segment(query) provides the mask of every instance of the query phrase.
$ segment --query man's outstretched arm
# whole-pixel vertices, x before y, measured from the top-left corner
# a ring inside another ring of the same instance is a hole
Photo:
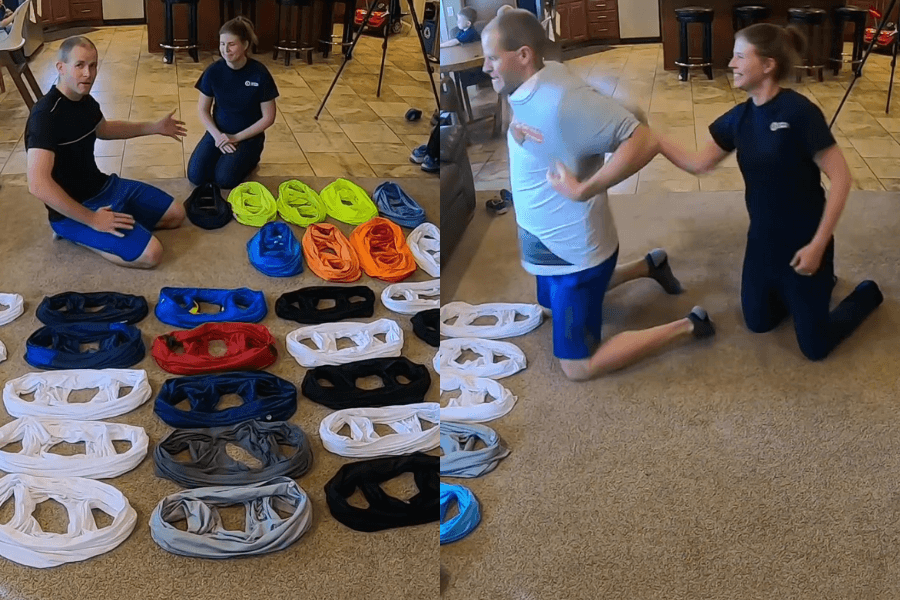
[[[179,140],[186,135],[187,131],[183,122],[174,118],[175,109],[170,114],[158,121],[151,122],[108,121],[104,118],[98,126],[96,132],[98,138],[107,140],[126,139],[157,134],[166,136]]]

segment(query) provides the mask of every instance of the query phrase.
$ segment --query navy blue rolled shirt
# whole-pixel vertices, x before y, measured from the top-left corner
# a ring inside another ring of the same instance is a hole
[[[230,68],[224,59],[216,61],[205,70],[195,86],[203,94],[214,99],[213,118],[219,130],[227,134],[236,134],[251,126],[262,118],[261,104],[276,99],[279,94],[275,82],[265,65],[249,57],[245,65],[237,70]]]

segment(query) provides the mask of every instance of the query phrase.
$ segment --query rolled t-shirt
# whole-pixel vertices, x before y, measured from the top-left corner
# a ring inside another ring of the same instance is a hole
[[[88,94],[78,101],[71,101],[54,86],[33,107],[26,125],[25,136],[26,150],[37,148],[51,151],[55,154],[52,178],[71,198],[82,204],[99,193],[110,177],[100,171],[94,157],[94,143],[97,138],[96,129],[103,119],[102,111],[97,101]],[[62,220],[64,216],[47,206],[50,221]]]
[[[279,95],[275,81],[266,67],[252,58],[248,58],[246,64],[241,68],[236,70],[231,68],[224,59],[216,61],[205,70],[195,86],[203,94],[214,99],[213,118],[220,131],[227,134],[236,134],[254,124],[262,118],[261,104],[275,99]]]
[[[582,271],[598,265],[613,255],[618,246],[617,234],[606,191],[584,202],[575,201],[556,192],[547,180],[547,171],[555,161],[563,162],[581,181],[591,177],[602,167],[605,154],[614,152],[620,144],[630,138],[640,123],[629,111],[589,86],[560,63],[546,62],[544,67],[515,91],[509,98],[514,118],[508,133],[511,178],[523,265],[526,271],[536,275],[562,275]]]

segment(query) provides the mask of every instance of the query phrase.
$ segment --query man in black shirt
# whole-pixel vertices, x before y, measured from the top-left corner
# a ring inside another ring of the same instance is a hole
[[[152,268],[161,262],[162,245],[150,232],[154,229],[177,228],[185,217],[184,209],[172,196],[150,185],[105,174],[98,169],[94,156],[95,139],[126,139],[155,134],[181,139],[186,133],[184,123],[173,118],[174,112],[157,122],[135,123],[105,120],[99,105],[89,94],[97,73],[98,54],[95,45],[86,37],[77,36],[66,39],[60,48],[56,65],[60,81],[33,107],[26,128],[25,137],[29,191],[47,205],[51,227],[57,235],[93,250],[116,264],[138,268]]]

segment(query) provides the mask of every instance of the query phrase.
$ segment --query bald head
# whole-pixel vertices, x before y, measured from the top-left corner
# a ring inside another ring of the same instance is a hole
[[[68,63],[71,53],[74,48],[79,47],[90,49],[96,53],[97,51],[95,44],[88,38],[84,36],[72,36],[63,41],[58,51],[57,58],[58,61],[64,63]]]
[[[521,9],[508,9],[498,12],[497,16],[484,28],[483,36],[496,31],[499,47],[505,51],[514,51],[526,46],[531,49],[538,64],[542,64],[548,48],[548,41],[546,32],[535,15],[527,10]]]

